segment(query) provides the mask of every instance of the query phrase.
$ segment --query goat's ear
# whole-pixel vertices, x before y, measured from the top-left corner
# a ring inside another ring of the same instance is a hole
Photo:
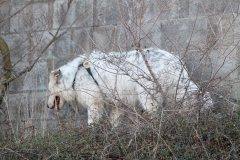
[[[60,69],[56,69],[58,70],[51,71],[50,78],[50,82],[52,82],[54,84],[58,83],[58,81],[60,74],[61,74]]]

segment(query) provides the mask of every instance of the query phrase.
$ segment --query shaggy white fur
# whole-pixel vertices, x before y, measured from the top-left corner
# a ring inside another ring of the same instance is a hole
[[[159,107],[163,107],[163,95],[167,101],[180,101],[189,106],[194,104],[197,100],[195,94],[197,91],[199,94],[198,88],[190,79],[187,72],[178,57],[159,49],[153,49],[152,48],[142,50],[148,62],[147,64],[140,52],[134,50],[134,51],[118,53],[114,52],[107,54],[97,51],[95,51],[88,56],[84,55],[77,58],[56,70],[52,71],[50,75],[49,89],[51,93],[48,102],[49,108],[53,108],[56,110],[61,109],[66,101],[73,101],[75,100],[88,109],[88,123],[90,124],[94,121],[98,121],[101,116],[105,102],[111,100],[111,104],[114,106],[121,104],[134,107],[139,102],[144,109],[149,112],[155,111]],[[113,106],[113,111],[111,115],[113,122],[116,122],[121,112],[118,108]],[[204,96],[206,102],[203,107],[207,107],[212,105],[212,100],[210,94],[206,93]],[[83,64],[87,58],[89,61],[91,73],[89,71]],[[164,94],[160,94],[159,90],[162,90]],[[156,83],[160,84],[161,88],[160,89]],[[149,68],[151,67],[152,73],[150,72]]]

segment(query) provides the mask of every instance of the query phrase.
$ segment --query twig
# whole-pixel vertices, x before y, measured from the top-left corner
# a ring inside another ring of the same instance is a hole
[[[0,148],[2,150],[7,150],[13,153],[14,153],[19,156],[26,160],[29,160],[23,156],[15,151],[12,150],[12,149],[4,147],[5,148]]]
[[[209,160],[210,160],[210,158],[208,154],[205,146],[202,140],[194,126],[193,127],[193,128],[195,132],[201,143],[204,149],[206,155]]]

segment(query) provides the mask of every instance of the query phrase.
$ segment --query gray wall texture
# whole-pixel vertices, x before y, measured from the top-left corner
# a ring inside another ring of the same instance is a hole
[[[74,123],[81,117],[85,117],[86,110],[70,106],[77,106],[69,103],[65,109],[57,114],[46,108],[48,93],[47,89],[49,72],[81,54],[87,54],[96,49],[106,52],[113,51],[124,51],[135,49],[137,45],[142,48],[151,47],[160,48],[180,56],[186,63],[189,70],[193,75],[194,79],[203,87],[205,87],[214,94],[221,94],[225,96],[240,100],[239,69],[240,60],[239,53],[240,47],[239,43],[240,39],[240,17],[239,0],[73,0],[71,4],[69,0],[11,0],[11,1],[0,1],[0,30],[2,36],[8,44],[11,50],[11,58],[14,66],[13,71],[13,75],[18,73],[26,67],[32,64],[39,55],[44,52],[32,70],[24,74],[10,83],[9,91],[5,98],[5,103],[8,109],[2,109],[6,119],[10,118],[12,122],[22,122],[17,124],[19,128],[25,129],[30,127],[29,126],[42,129],[53,126],[64,118]],[[60,34],[66,31],[64,35],[57,39],[44,51],[45,46],[46,48],[56,32]]]

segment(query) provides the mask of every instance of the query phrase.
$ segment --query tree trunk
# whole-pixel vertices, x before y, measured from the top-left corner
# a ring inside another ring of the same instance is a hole
[[[3,63],[3,72],[1,72],[0,77],[0,104],[1,104],[6,91],[8,87],[8,83],[5,82],[6,80],[10,78],[11,74],[12,63],[11,62],[10,53],[9,48],[7,44],[1,36],[0,37],[0,49],[3,59],[2,57]]]

